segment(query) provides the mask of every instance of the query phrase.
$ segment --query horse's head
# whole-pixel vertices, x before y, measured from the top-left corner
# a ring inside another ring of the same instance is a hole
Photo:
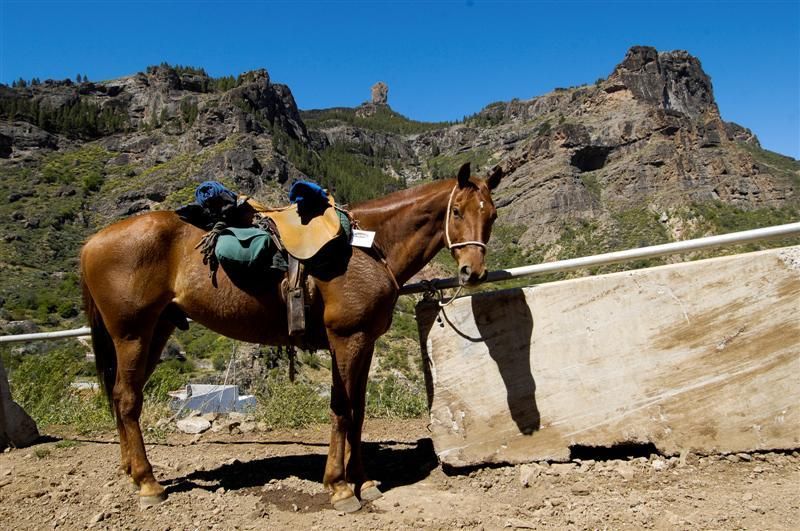
[[[498,167],[491,171],[487,179],[474,178],[470,174],[470,164],[466,163],[459,170],[456,184],[450,194],[445,224],[445,241],[458,265],[459,281],[462,285],[467,284],[474,285],[485,280],[488,272],[485,265],[486,245],[489,240],[493,223],[498,215],[490,193],[498,184],[503,175],[502,170]]]

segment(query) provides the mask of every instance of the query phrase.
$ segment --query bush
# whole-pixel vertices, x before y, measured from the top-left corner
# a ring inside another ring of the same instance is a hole
[[[178,360],[169,360],[160,363],[148,380],[144,388],[145,399],[158,402],[164,402],[170,399],[168,392],[183,388],[188,382],[188,373],[192,370],[192,366],[190,362],[182,362]]]
[[[61,345],[46,354],[24,356],[16,363],[11,364],[14,368],[9,370],[9,375],[13,397],[31,416],[41,427],[55,424],[72,426],[81,433],[110,429],[115,426],[102,393],[91,391],[80,391],[72,388],[71,384],[83,368],[83,352],[73,345]]]
[[[390,376],[382,380],[368,383],[367,392],[366,415],[375,418],[416,418],[422,416],[428,412],[427,395],[421,384],[415,383],[394,376]]]
[[[271,376],[255,392],[258,399],[258,407],[255,416],[272,428],[297,428],[316,423],[326,422],[329,418],[329,412],[328,399],[321,394],[321,389],[309,383],[301,382],[293,384],[287,378],[279,376]]]

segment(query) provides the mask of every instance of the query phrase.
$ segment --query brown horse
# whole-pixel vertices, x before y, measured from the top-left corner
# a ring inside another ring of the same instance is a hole
[[[201,229],[180,220],[174,212],[151,212],[115,223],[90,238],[81,251],[81,272],[85,308],[90,324],[98,371],[115,414],[120,440],[121,468],[139,488],[140,503],[155,504],[167,498],[165,490],[156,480],[146,455],[139,423],[145,383],[155,368],[164,345],[176,326],[184,326],[186,316],[225,336],[249,342],[272,345],[290,345],[296,341],[287,334],[286,307],[279,290],[280,279],[267,275],[259,288],[241,288],[220,268],[214,284],[195,246],[205,234]],[[361,508],[360,500],[373,500],[381,495],[375,483],[367,478],[362,464],[361,439],[367,378],[376,339],[389,328],[399,288],[447,245],[459,266],[461,284],[475,284],[486,278],[484,257],[496,211],[490,193],[503,175],[498,168],[485,180],[471,177],[468,163],[461,168],[457,178],[418,186],[355,206],[351,211],[362,229],[376,231],[375,246],[371,251],[347,246],[346,266],[330,274],[314,276],[315,290],[304,344],[330,350],[332,358],[331,439],[323,480],[335,509],[350,512]]]

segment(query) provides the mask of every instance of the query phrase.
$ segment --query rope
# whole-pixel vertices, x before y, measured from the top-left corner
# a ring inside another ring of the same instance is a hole
[[[428,280],[424,280],[419,283],[425,286],[425,292],[423,297],[428,300],[432,300],[437,299],[437,302],[440,308],[448,307],[461,293],[465,285],[459,285],[454,295],[446,302],[444,302],[444,289],[437,289],[432,281]]]
[[[209,276],[212,280],[212,282],[216,287],[216,272],[219,266],[215,253],[216,242],[221,233],[227,226],[224,222],[217,222],[210,231],[206,233],[200,241],[196,244],[195,249],[199,248],[202,256],[203,265],[208,265],[210,269]]]

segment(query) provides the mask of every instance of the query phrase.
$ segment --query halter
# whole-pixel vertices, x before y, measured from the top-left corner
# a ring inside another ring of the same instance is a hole
[[[459,185],[455,185],[448,199],[447,213],[445,219],[445,236],[448,248],[451,249],[471,245],[476,245],[486,250],[486,244],[480,241],[468,241],[452,243],[449,233],[449,220],[451,213],[451,208],[454,195]]]

